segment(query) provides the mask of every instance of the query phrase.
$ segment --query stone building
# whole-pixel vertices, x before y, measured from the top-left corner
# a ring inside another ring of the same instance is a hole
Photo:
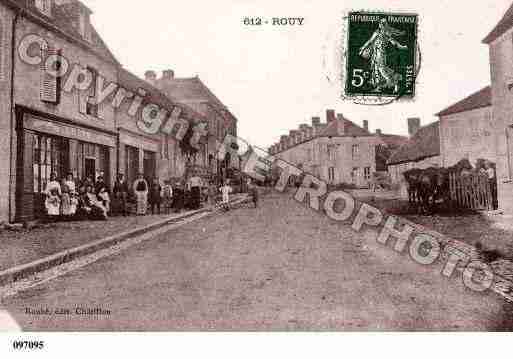
[[[336,115],[334,110],[327,110],[326,115],[327,123],[321,123],[320,117],[313,117],[311,125],[303,124],[296,130],[291,130],[288,135],[282,135],[280,141],[269,149],[270,154],[295,165],[304,171],[312,174],[333,185],[345,183],[363,187],[368,186],[377,169],[379,148],[386,148],[390,146],[396,146],[405,139],[400,136],[384,135],[379,129],[376,134],[369,133],[367,121],[360,127],[340,114]]]
[[[90,22],[91,11],[80,2],[71,0],[51,1],[0,1],[1,56],[0,61],[0,116],[6,120],[1,123],[0,189],[2,196],[0,203],[0,220],[24,220],[33,218],[35,213],[42,213],[44,197],[42,193],[51,173],[55,172],[61,178],[71,171],[75,177],[98,176],[101,172],[109,178],[117,171],[116,152],[117,136],[113,109],[109,107],[96,108],[94,112],[82,104],[92,95],[86,91],[62,91],[65,81],[50,76],[46,73],[42,59],[58,54],[68,59],[70,64],[77,63],[92,69],[110,82],[116,82],[119,63],[106,46]],[[47,40],[47,46],[32,46],[25,51],[31,58],[40,60],[38,65],[29,64],[20,57],[20,46],[29,34],[36,35]]]
[[[209,89],[199,77],[185,78],[176,78],[173,70],[165,70],[159,79],[154,71],[148,71],[146,74],[146,80],[155,86],[168,96],[180,102],[189,106],[203,116],[206,120],[208,124],[208,134],[207,139],[202,145],[202,149],[198,155],[194,159],[194,165],[204,168],[206,172],[214,173],[222,176],[226,176],[226,169],[231,167],[235,168],[239,168],[238,158],[228,159],[224,163],[217,158],[217,150],[227,134],[237,137],[237,119],[230,111],[224,103]]]
[[[491,82],[491,99],[493,119],[493,134],[489,145],[494,149],[497,168],[498,191],[499,207],[509,213],[513,213],[513,120],[511,116],[513,112],[513,18],[513,4],[498,23],[482,42],[489,46]]]
[[[136,126],[144,107],[151,102],[170,111],[178,107],[184,120],[194,123],[206,118],[189,106],[177,102],[157,89],[124,70],[90,22],[91,11],[78,0],[0,0],[0,117],[4,119],[0,125],[0,221],[24,221],[36,218],[44,213],[44,191],[51,172],[62,178],[70,172],[78,181],[88,177],[94,180],[102,174],[110,185],[118,172],[126,172],[130,180],[139,170],[149,176],[158,175],[164,178],[180,172],[184,160],[172,139],[160,134],[150,135]],[[114,90],[103,102],[99,99],[110,86],[114,86]],[[51,73],[61,73],[65,76],[55,76]]]
[[[416,168],[423,169],[431,167],[440,167],[442,161],[440,147],[440,125],[438,121],[420,128],[420,119],[414,118],[408,120],[408,126],[410,137],[408,141],[401,146],[391,156],[388,161],[388,169],[392,182],[401,185],[404,181],[403,172]]]
[[[161,179],[178,178],[184,176],[186,164],[188,159],[175,137],[161,132],[151,134],[141,130],[136,120],[141,117],[140,111],[132,117],[129,110],[130,102],[124,102],[119,108],[115,116],[118,135],[118,146],[119,172],[126,174],[127,180],[131,183],[140,172],[147,178],[159,177]],[[182,118],[189,120],[189,126],[193,127],[195,122],[206,119],[187,105],[181,104],[175,99],[165,95],[159,90],[144,80],[124,69],[120,68],[118,72],[119,85],[134,93],[144,90],[145,96],[141,108],[147,103],[154,104],[170,113],[178,104],[182,110]]]
[[[436,115],[439,117],[440,130],[441,165],[446,168],[454,165],[462,159],[467,159],[474,165],[477,159],[484,159],[495,161],[495,149],[493,143],[494,124],[492,117],[491,87],[487,86],[479,91],[456,103]]]

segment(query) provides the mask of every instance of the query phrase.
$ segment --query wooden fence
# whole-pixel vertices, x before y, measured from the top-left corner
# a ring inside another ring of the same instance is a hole
[[[477,210],[493,210],[493,203],[491,189],[486,175],[471,173],[463,175],[454,173],[450,173],[449,177],[450,183],[450,192],[453,205],[459,208]]]

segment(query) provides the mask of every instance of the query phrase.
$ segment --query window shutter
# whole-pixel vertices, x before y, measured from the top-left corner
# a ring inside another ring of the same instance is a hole
[[[41,72],[40,95],[41,101],[55,104],[58,103],[58,79],[48,74],[46,66],[46,60],[49,56],[59,54],[52,46],[41,45],[41,55],[43,60],[41,64]]]

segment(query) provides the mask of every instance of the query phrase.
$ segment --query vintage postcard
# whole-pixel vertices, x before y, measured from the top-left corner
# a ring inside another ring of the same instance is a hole
[[[244,0],[197,1],[0,0],[0,330],[7,332],[226,332],[299,331],[372,332],[453,331],[492,332],[513,330],[513,0],[485,0],[472,4],[461,1],[379,0],[253,2]],[[27,342],[22,334],[7,344],[12,351],[45,351],[49,344],[42,339]]]

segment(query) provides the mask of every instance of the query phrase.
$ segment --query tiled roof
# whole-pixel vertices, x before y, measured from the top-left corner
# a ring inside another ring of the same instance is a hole
[[[0,0],[0,2],[14,9],[24,11],[24,16],[52,30],[58,31],[62,35],[88,49],[114,64],[119,65],[119,61],[115,57],[92,25],[92,42],[86,41],[78,32],[76,26],[72,23],[72,18],[69,13],[70,9],[68,4],[59,5],[54,3],[52,17],[49,17],[38,11],[33,0],[21,0],[17,1],[11,0]]]
[[[399,164],[399,163],[419,161],[423,159],[440,155],[440,145],[439,126],[439,122],[435,122],[423,127],[418,130],[413,137],[409,140],[396,151],[393,153],[388,161],[388,165]]]
[[[159,80],[159,85],[166,93],[173,94],[174,97],[182,101],[199,102],[203,101],[213,103],[224,108],[225,107],[222,103],[197,76],[192,78],[176,78],[163,80]]]
[[[320,133],[319,137],[334,137],[349,136],[353,137],[358,136],[369,136],[370,132],[359,126],[349,120],[344,118],[345,119],[337,119],[328,124],[326,128]]]
[[[208,87],[203,82],[199,77],[194,77],[192,78],[184,78],[162,79],[157,80],[157,86],[166,94],[171,96],[181,102],[192,104],[205,102],[210,104],[215,108],[223,113],[223,117],[237,122],[237,119],[230,111]]]
[[[378,135],[377,133],[376,135],[387,147],[391,149],[398,148],[408,142],[408,137],[404,136],[389,134],[384,134]]]
[[[120,85],[126,89],[136,93],[138,89],[143,88],[148,94],[143,98],[145,98],[146,103],[153,103],[169,110],[174,106],[178,106],[182,109],[182,113],[185,118],[192,120],[204,119],[204,116],[195,111],[188,106],[171,97],[164,94],[159,90],[144,80],[143,80],[127,70],[122,68],[120,68],[118,72],[118,80]]]
[[[488,44],[496,39],[510,29],[513,25],[513,5],[511,5],[509,9],[508,9],[503,17],[498,23],[492,31],[483,39],[483,43]]]
[[[484,107],[491,106],[492,102],[491,88],[492,87],[488,86],[473,94],[451,106],[437,114],[437,116],[445,116],[456,113],[467,111]]]

